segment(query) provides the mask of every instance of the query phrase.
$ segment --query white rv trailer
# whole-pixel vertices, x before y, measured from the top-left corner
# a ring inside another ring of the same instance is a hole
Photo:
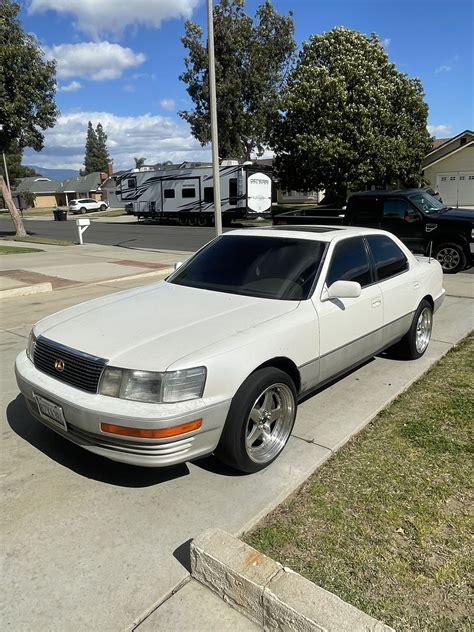
[[[132,170],[122,174],[116,178],[117,196],[126,204],[133,203],[133,214],[140,218],[157,220],[176,219],[180,225],[211,225],[214,221],[214,193],[212,167],[208,164],[184,163],[180,165],[171,165],[151,171]],[[223,161],[219,169],[220,173],[221,203],[223,222],[230,223],[232,219],[244,218],[271,217],[272,187],[271,169],[250,164],[239,165],[236,161]]]

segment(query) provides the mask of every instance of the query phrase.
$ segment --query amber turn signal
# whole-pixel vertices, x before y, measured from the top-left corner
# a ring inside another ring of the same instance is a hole
[[[196,430],[200,428],[202,424],[202,419],[198,419],[193,421],[184,423],[176,426],[159,429],[143,429],[120,426],[103,422],[100,425],[102,431],[107,433],[149,439],[159,439],[172,437]]]

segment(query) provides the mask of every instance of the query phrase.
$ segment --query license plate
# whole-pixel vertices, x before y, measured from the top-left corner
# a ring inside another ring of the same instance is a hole
[[[37,403],[40,414],[45,420],[51,424],[60,428],[65,431],[67,431],[67,427],[62,408],[58,405],[36,394],[35,393],[35,398]]]

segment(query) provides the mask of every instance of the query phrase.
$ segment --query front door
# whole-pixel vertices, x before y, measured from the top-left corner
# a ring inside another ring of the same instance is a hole
[[[361,237],[351,237],[338,242],[333,251],[326,277],[325,289],[338,280],[356,281],[361,284],[361,295],[356,298],[321,300],[321,297],[314,297],[319,317],[320,333],[320,382],[325,381],[343,372],[379,351],[382,345],[383,309],[382,293],[378,284],[374,282],[365,243]]]
[[[383,199],[383,218],[381,228],[393,233],[407,245],[407,247],[416,252],[423,252],[424,246],[424,223],[420,211],[414,208],[410,201],[405,198],[394,198]]]

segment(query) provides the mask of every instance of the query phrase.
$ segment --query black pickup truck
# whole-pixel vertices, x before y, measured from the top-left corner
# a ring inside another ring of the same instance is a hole
[[[474,253],[474,211],[450,208],[422,189],[412,189],[397,191],[372,191],[353,194],[349,199],[345,209],[300,209],[277,215],[273,219],[273,224],[339,224],[378,228],[392,232],[414,252],[436,257],[446,273],[454,273],[464,269],[472,264]]]

